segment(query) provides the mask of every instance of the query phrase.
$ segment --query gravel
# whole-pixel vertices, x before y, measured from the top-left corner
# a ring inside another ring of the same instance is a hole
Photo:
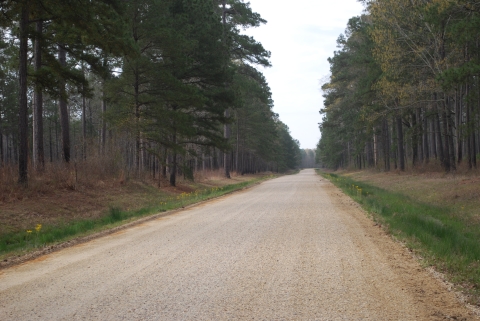
[[[393,241],[350,200],[329,182],[315,175],[314,170],[304,170],[300,174],[267,181],[253,188],[218,199],[82,244],[40,257],[35,260],[0,271],[0,320],[450,320],[476,320],[475,315],[457,300],[454,293],[449,291],[418,264],[404,247]]]

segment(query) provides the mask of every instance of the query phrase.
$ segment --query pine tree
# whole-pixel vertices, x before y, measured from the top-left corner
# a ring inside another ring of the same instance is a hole
[[[257,27],[267,22],[259,14],[252,11],[249,3],[246,3],[241,0],[219,0],[219,6],[222,18],[223,30],[223,35],[222,39],[228,54],[232,61],[240,61],[263,66],[270,66],[269,58],[271,53],[266,51],[261,44],[257,42],[254,38],[241,34],[240,28],[245,29],[251,27]],[[224,162],[225,176],[230,179],[230,165],[231,161],[229,152],[224,152]],[[230,140],[230,128],[229,124],[224,124],[224,136],[226,140]],[[225,111],[225,117],[229,119],[230,115],[228,107]]]

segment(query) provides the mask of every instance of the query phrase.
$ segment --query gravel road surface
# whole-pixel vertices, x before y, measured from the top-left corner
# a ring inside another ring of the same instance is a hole
[[[0,320],[378,320],[476,320],[474,314],[457,301],[456,297],[421,267],[401,245],[394,242],[347,197],[329,182],[316,175],[313,170],[304,170],[300,174],[267,181],[253,188],[195,206],[166,217],[144,223],[117,233],[47,255],[32,261],[0,271]]]

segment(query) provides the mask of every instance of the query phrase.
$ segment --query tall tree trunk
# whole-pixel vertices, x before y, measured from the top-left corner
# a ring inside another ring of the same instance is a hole
[[[389,129],[387,117],[384,117],[383,121],[384,143],[384,157],[385,171],[390,171],[390,144]]]
[[[373,167],[375,166],[375,162],[373,150],[373,143],[372,141],[368,141],[367,144],[367,159],[368,167]]]
[[[471,159],[472,167],[476,168],[477,166],[477,159],[476,144],[475,133],[475,129],[472,129],[472,133],[470,135],[470,145],[471,145],[470,149],[471,155]]]
[[[480,132],[478,129],[476,132],[475,127],[472,131],[472,142],[473,150],[472,148],[473,154],[472,153],[473,156],[472,163],[475,168],[477,168],[477,156],[476,158],[477,153],[480,149]],[[475,118],[476,116],[476,124],[477,122],[476,128],[480,128],[480,118],[478,112],[477,112]],[[479,107],[480,105],[480,97],[479,95],[478,99]],[[473,110],[473,105],[472,108]],[[478,136],[475,135],[477,134]]]
[[[151,167],[150,165],[152,172],[152,179],[155,180],[156,176],[156,157],[153,155],[152,155],[149,157],[151,161],[150,160],[151,165],[150,163]]]
[[[424,109],[423,118],[423,143],[424,163],[427,164],[429,163],[430,154],[429,151],[429,144],[428,125],[428,121],[426,109]]]
[[[59,160],[60,159],[59,152],[59,145],[58,128],[58,120],[59,116],[58,113],[58,109],[55,109],[55,113],[56,115],[54,123],[55,125],[55,160]]]
[[[417,121],[416,114],[412,112],[411,116],[412,122],[412,164],[414,168],[417,164],[418,158],[418,145],[417,126]]]
[[[468,99],[466,99],[466,118],[467,130],[466,128],[467,134],[467,143],[466,148],[467,146],[467,151],[468,165],[469,169],[472,169],[473,165],[472,160],[473,160],[473,156],[472,149],[473,151],[472,136],[472,132],[471,128],[473,127],[472,124],[470,112],[470,104],[468,103]]]
[[[144,140],[142,136],[142,132],[139,132],[140,142],[140,161],[139,172],[141,175],[143,181],[143,175],[145,171],[145,166],[147,165],[148,167],[148,164],[146,164],[146,148],[148,147]]]
[[[397,128],[396,124],[397,122],[396,117],[394,114],[392,117],[392,138],[391,142],[393,145],[396,141],[398,145],[397,132]],[[398,146],[393,146],[397,148],[392,148],[392,150],[391,150],[394,162],[394,169],[397,169],[398,167]]]
[[[440,120],[440,114],[439,116],[440,111],[437,105],[437,109],[435,113],[435,121],[436,129],[435,131],[437,136],[436,137],[436,147],[437,153],[441,163],[444,168],[446,167],[445,162],[445,156],[443,142],[441,129]]]
[[[430,116],[432,116],[430,122],[431,133],[430,134],[431,143],[430,144],[432,157],[433,157],[438,160],[437,145],[436,127],[435,123],[436,125],[437,116],[436,118],[437,113],[435,112]]]
[[[397,133],[398,147],[397,145],[398,151],[398,159],[399,167],[401,171],[405,171],[405,158],[404,145],[403,132],[403,128],[402,119],[400,115],[397,115],[396,119],[397,125]]]
[[[472,163],[475,168],[477,167],[477,159],[476,154],[477,156],[477,151],[480,151],[480,130],[475,131],[475,126],[472,132],[472,138],[473,152],[473,156]],[[480,91],[478,78],[477,79],[477,84],[478,92],[477,99],[478,97],[477,105],[479,109],[477,113],[474,114],[476,114],[475,118],[476,124],[477,122],[476,128],[480,128],[480,117],[478,112],[480,112]],[[477,49],[479,44],[477,39]],[[476,136],[476,132],[477,134],[479,136]],[[472,105],[472,109],[473,111],[473,107]]]
[[[2,116],[0,112],[0,167],[2,167],[4,163],[4,149],[3,138],[2,121]]]
[[[416,136],[418,155],[418,161],[422,163],[423,163],[424,156],[423,151],[422,137],[423,131],[423,125],[421,115],[421,108],[416,108],[416,115],[417,125],[416,132]]]
[[[44,166],[44,157],[43,124],[43,97],[41,88],[37,85],[35,88],[35,97],[33,117],[33,152],[34,168],[37,170],[43,170]],[[34,64],[36,73],[37,71],[38,73],[42,66],[41,47],[41,41],[40,36],[43,30],[43,22],[40,20],[36,22],[36,33],[37,33],[34,44],[34,55],[35,59]]]
[[[454,141],[454,137],[453,133],[454,133],[453,127],[454,127],[450,105],[450,103],[449,105],[451,98],[447,97],[445,106],[446,112],[446,117],[447,123],[446,123],[448,131],[447,142],[448,140],[449,161],[451,170],[456,170],[456,161],[455,156]]]
[[[177,155],[176,151],[173,151],[172,160],[172,161],[169,168],[170,172],[170,176],[169,183],[170,181],[170,186],[176,186],[176,182],[177,166]]]
[[[225,177],[227,178],[231,178],[230,174],[231,156],[229,151],[225,151],[227,152],[224,152],[224,169]],[[224,138],[228,141],[230,138],[230,126],[229,124],[225,124],[224,127]],[[225,117],[228,118],[229,116],[229,109],[225,110]]]
[[[101,146],[102,154],[105,154],[106,152],[107,129],[106,121],[105,117],[107,109],[107,104],[105,96],[105,89],[103,89],[101,107],[102,113],[102,117],[101,138]]]
[[[167,148],[164,148],[163,161],[162,170],[162,174],[163,178],[166,178],[167,176],[167,159],[168,153]]]
[[[477,141],[475,134],[475,129],[473,129],[472,132],[471,145],[472,143],[472,164],[475,169],[477,166],[476,156],[478,148],[477,147],[476,141]]]
[[[52,123],[50,118],[49,123],[49,149],[50,163],[54,162],[53,161],[53,148],[52,131]]]
[[[345,165],[344,165],[347,169],[350,165],[351,156],[350,151],[350,142],[347,142],[347,158],[345,162]]]
[[[460,86],[460,91],[456,90],[455,93],[455,113],[456,129],[457,151],[457,159],[459,164],[462,162],[463,158],[463,152],[462,154],[463,149],[462,128],[462,115],[463,113],[461,101],[462,93],[463,86]]]
[[[444,168],[447,173],[451,170],[450,155],[449,145],[448,138],[448,133],[447,114],[446,109],[447,107],[445,103],[444,104],[442,114],[443,131],[444,145],[443,144],[444,153],[443,151],[444,157]]]
[[[27,71],[28,37],[28,3],[25,1],[22,6],[20,21],[20,37],[19,60],[19,137],[19,184],[28,185],[28,117],[27,94]]]
[[[62,137],[62,143],[63,157],[65,162],[68,163],[70,162],[70,146],[69,123],[69,116],[67,103],[66,99],[65,80],[61,78],[60,83],[60,89],[61,95],[59,101],[59,108],[60,118]],[[66,67],[66,52],[64,48],[60,45],[58,45],[58,58],[59,62],[62,67]]]
[[[83,84],[82,89],[82,116],[81,120],[82,124],[82,159],[86,160],[86,139],[87,135],[86,120],[86,102],[85,91],[85,87]],[[83,72],[85,76],[85,71],[83,71]],[[83,65],[82,64],[82,68],[83,70]]]
[[[239,168],[239,123],[238,116],[235,118],[237,118],[236,139],[236,147],[235,164],[235,170],[237,173],[238,176]]]
[[[212,163],[212,169],[218,170],[217,169],[219,168],[218,163],[217,152],[215,146],[213,149],[213,154],[212,158],[213,156]]]
[[[227,11],[226,4],[226,0],[222,0],[222,11],[223,33],[223,40],[225,47],[226,45],[226,9]],[[230,178],[230,154],[226,151],[224,154],[224,170],[225,176],[226,178]],[[224,128],[224,138],[228,141],[230,137],[230,125],[225,123]],[[228,118],[229,116],[229,109],[227,108],[224,113],[225,117]]]
[[[142,146],[141,145],[140,128],[139,130],[140,122],[140,113],[139,90],[139,71],[138,64],[137,62],[135,73],[134,93],[135,105],[135,126],[136,124],[135,133],[135,143],[136,148],[135,159],[135,169],[138,177],[140,176],[141,166],[141,154],[140,156]]]
[[[170,173],[170,186],[176,186],[177,163],[178,162],[177,157],[177,153],[175,149],[173,149],[173,152],[171,166],[169,167]],[[172,145],[175,146],[177,143],[177,134],[175,126],[173,129],[172,141]]]

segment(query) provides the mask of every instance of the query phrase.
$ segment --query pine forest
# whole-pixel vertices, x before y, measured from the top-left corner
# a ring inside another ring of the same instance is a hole
[[[317,159],[324,166],[332,168],[375,168],[386,171],[419,168],[428,165],[448,173],[460,168],[468,170],[476,167],[480,149],[480,5],[477,1],[463,0],[373,0],[363,1],[366,8],[363,15],[351,18],[344,33],[337,40],[337,50],[329,60],[331,72],[330,78],[322,87],[326,104],[320,111],[324,118],[320,126],[321,138],[317,147]]]
[[[228,178],[231,172],[242,174],[264,171],[283,172],[299,166],[301,157],[298,141],[291,137],[289,129],[272,110],[273,102],[269,86],[258,67],[270,67],[270,52],[252,37],[242,34],[242,30],[261,26],[267,22],[243,0],[83,0],[69,1],[47,0],[2,0],[0,18],[0,169],[2,183],[28,186],[31,181],[42,177],[42,173],[63,171],[79,180],[79,172],[100,176],[111,175],[134,179],[149,177],[175,186],[179,175],[193,179],[195,171],[219,169]]]
[[[312,0],[295,3],[275,0],[0,0],[0,320],[425,320],[478,320],[480,315],[480,39],[480,0]]]

